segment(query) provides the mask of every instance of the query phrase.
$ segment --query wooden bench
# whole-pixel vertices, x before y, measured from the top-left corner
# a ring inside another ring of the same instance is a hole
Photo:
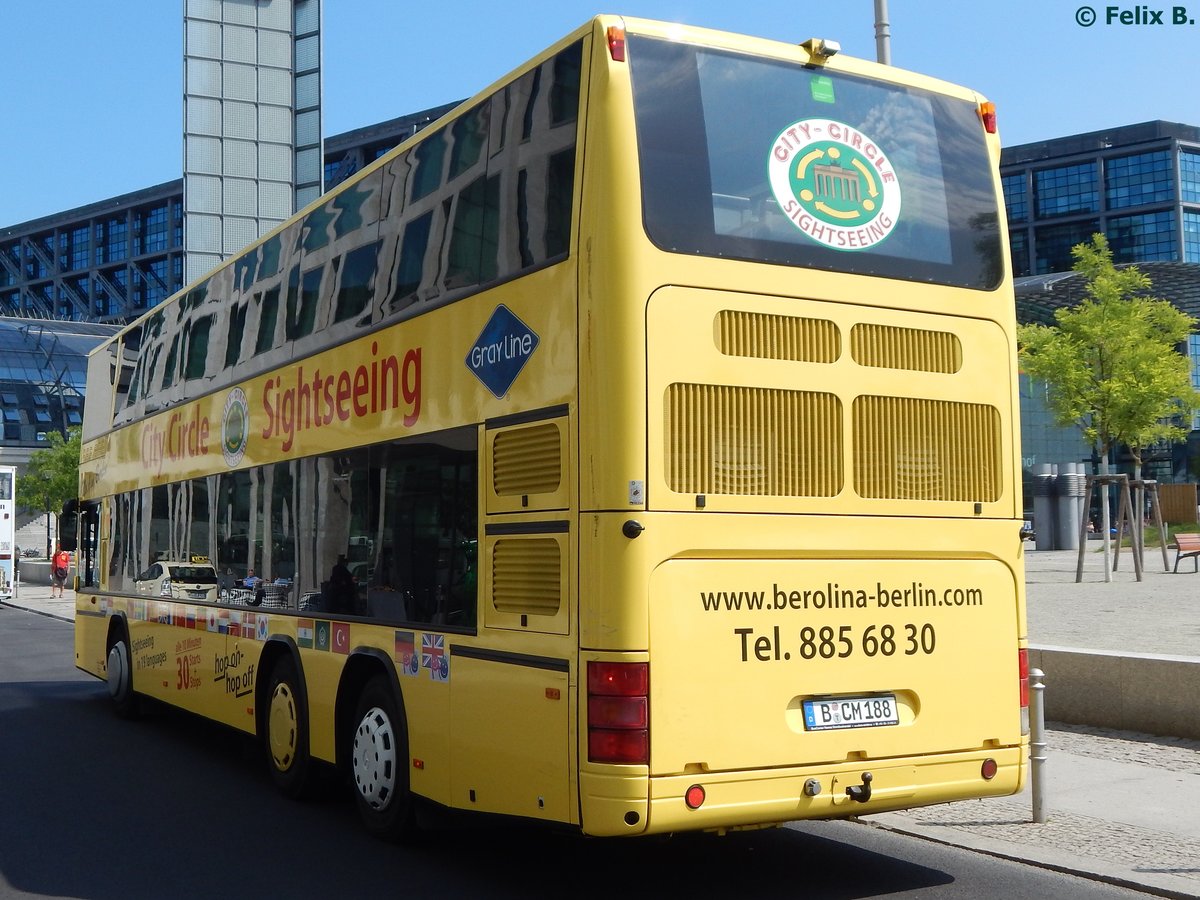
[[[1179,533],[1174,536],[1176,555],[1175,565],[1173,571],[1177,571],[1180,560],[1184,558],[1193,558],[1194,571],[1200,571],[1200,533]]]

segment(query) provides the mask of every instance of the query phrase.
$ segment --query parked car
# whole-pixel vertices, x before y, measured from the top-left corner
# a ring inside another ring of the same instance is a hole
[[[211,564],[186,561],[161,560],[153,564],[134,579],[135,591],[140,594],[174,599],[216,602],[219,581],[215,569]]]

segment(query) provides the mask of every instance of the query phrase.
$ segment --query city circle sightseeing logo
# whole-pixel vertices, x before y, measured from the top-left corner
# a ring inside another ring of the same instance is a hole
[[[793,225],[816,242],[839,251],[858,251],[869,249],[886,239],[897,225],[901,204],[901,190],[893,167],[877,143],[853,127],[829,119],[813,118],[798,121],[784,129],[775,141],[769,159],[769,180],[776,200]]]
[[[221,443],[223,455],[227,465],[233,467],[241,462],[248,442],[249,432],[249,416],[246,396],[241,388],[236,388],[230,392],[224,406],[221,431]]]

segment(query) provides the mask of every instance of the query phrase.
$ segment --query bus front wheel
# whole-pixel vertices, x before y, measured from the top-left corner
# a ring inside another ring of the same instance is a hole
[[[287,796],[298,799],[306,794],[311,782],[312,766],[309,750],[309,737],[306,711],[299,686],[297,671],[291,658],[284,656],[272,668],[268,691],[265,743],[270,773],[278,788]]]
[[[355,790],[356,804],[361,818],[368,831],[377,836],[393,840],[411,838],[415,831],[415,820],[407,767],[407,723],[396,700],[390,678],[378,674],[366,684],[357,704],[355,719],[356,727],[352,742],[351,769]]]
[[[123,632],[115,634],[108,651],[106,669],[106,679],[108,692],[113,702],[114,709],[121,718],[136,718],[140,710],[140,699],[133,689],[131,657],[128,639]]]

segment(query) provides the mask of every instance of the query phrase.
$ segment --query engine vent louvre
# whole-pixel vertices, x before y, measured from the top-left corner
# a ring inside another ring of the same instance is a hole
[[[493,549],[492,566],[492,603],[497,612],[548,616],[558,614],[561,603],[561,552],[559,543],[552,538],[508,538],[497,541]]]
[[[851,356],[859,365],[950,374],[957,372],[962,366],[962,347],[959,338],[951,333],[871,324],[856,324],[851,331]]]
[[[493,489],[498,496],[512,496],[553,492],[558,489],[561,478],[560,440],[558,427],[551,422],[531,427],[514,429],[497,435],[493,446]]]
[[[855,490],[865,498],[992,502],[1000,497],[1000,418],[997,409],[987,405],[882,396],[861,396],[853,404],[853,458]]]
[[[842,457],[842,409],[840,399],[829,393],[678,383],[668,386],[666,401],[666,465],[668,486],[679,493],[827,497],[840,493],[843,484]]]
[[[837,360],[840,354],[840,334],[837,324],[828,320],[724,310],[716,316],[717,347],[725,355],[806,362],[831,363]]]

